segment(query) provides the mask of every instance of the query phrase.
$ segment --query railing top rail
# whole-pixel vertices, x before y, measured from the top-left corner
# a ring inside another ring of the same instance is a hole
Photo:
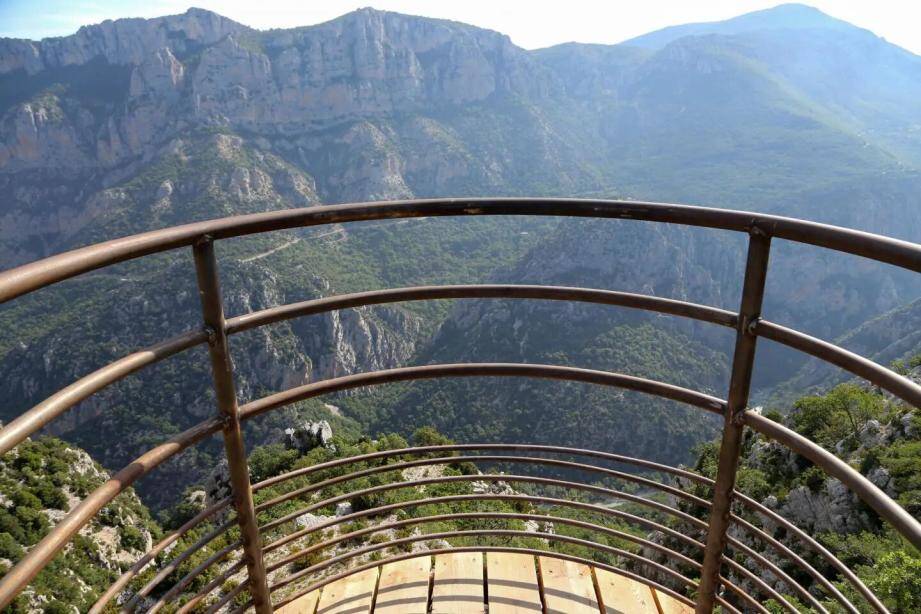
[[[502,215],[535,215],[624,219],[661,222],[746,232],[759,232],[770,236],[813,245],[853,254],[921,272],[921,245],[856,230],[779,216],[742,211],[695,206],[632,201],[538,198],[471,198],[414,200],[318,206],[229,217],[193,223],[120,238],[56,255],[0,273],[0,303],[91,270],[143,256],[191,245],[206,235],[216,240],[278,230],[344,222],[430,216]]]
[[[555,365],[524,363],[448,363],[396,368],[348,375],[298,386],[254,400],[240,407],[241,419],[246,420],[272,410],[306,399],[338,391],[395,382],[452,377],[529,377],[560,380],[617,387],[653,395],[691,405],[713,413],[723,413],[726,403],[719,398],[696,391],[654,380],[612,372]]]

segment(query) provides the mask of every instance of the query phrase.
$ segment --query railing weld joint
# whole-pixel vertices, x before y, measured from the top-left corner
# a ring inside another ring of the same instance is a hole
[[[762,319],[760,315],[755,315],[750,317],[746,316],[743,317],[743,321],[744,323],[743,328],[746,333],[752,336],[758,336],[757,330],[758,326]]]
[[[203,328],[203,332],[207,335],[207,344],[213,347],[217,341],[217,330],[213,327],[209,325],[205,325]]]
[[[193,245],[197,247],[211,243],[215,240],[211,234],[203,234],[194,241]]]

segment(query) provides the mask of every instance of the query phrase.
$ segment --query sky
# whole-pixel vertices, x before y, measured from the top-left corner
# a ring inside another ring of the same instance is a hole
[[[181,13],[191,6],[212,10],[246,25],[260,29],[292,27],[320,23],[364,6],[411,14],[451,19],[499,31],[510,36],[514,43],[530,50],[570,41],[613,44],[666,26],[693,22],[723,20],[743,13],[775,6],[779,0],[562,0],[376,0],[108,0],[0,0],[0,36],[35,39],[72,34],[81,26],[122,17],[150,17]],[[813,0],[807,3],[833,16],[870,30],[889,41],[921,55],[921,0]]]

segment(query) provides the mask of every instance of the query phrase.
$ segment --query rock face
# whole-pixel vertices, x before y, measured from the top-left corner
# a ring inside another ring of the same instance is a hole
[[[0,169],[8,170],[47,165],[56,143],[59,163],[73,166],[90,162],[81,147],[95,150],[104,166],[113,166],[141,153],[191,121],[233,126],[267,134],[302,133],[308,128],[321,128],[365,117],[382,117],[445,105],[461,105],[482,101],[494,95],[540,96],[550,75],[504,35],[468,26],[364,9],[319,26],[285,31],[266,36],[208,11],[190,9],[186,14],[150,20],[121,20],[85,27],[73,36],[36,42],[0,39],[0,76],[25,73],[24,79],[54,70],[76,77],[89,66],[121,79],[111,86],[111,101],[130,100],[129,109],[115,112],[107,123],[93,125],[89,100],[70,100],[64,108],[58,95],[49,95],[43,104],[29,101],[16,106],[3,124]]]
[[[230,497],[232,493],[230,478],[229,465],[227,459],[221,459],[217,465],[213,468],[204,481],[203,487],[206,495],[205,504],[207,506]]]
[[[874,529],[878,521],[874,514],[860,502],[859,498],[836,478],[826,476],[817,482],[792,488],[782,502],[772,495],[763,503],[812,535],[824,533],[851,534]],[[914,437],[913,428],[914,412],[906,412],[896,423],[881,424],[879,420],[869,419],[863,423],[857,433],[836,443],[834,449],[836,455],[855,464],[866,456],[867,450],[882,449],[895,442]],[[767,465],[772,465],[774,473],[780,469],[785,475],[797,475],[803,472],[805,461],[789,449],[775,442],[759,440],[751,449],[747,457],[748,466],[768,471]],[[896,497],[895,483],[888,470],[880,465],[864,471],[867,478],[891,497]]]
[[[285,428],[285,447],[305,453],[317,447],[326,447],[332,444],[333,431],[328,421],[322,421],[318,422],[306,422],[294,427]]]
[[[213,44],[231,34],[246,31],[246,27],[211,12],[193,8],[184,14],[152,19],[130,19],[108,20],[100,24],[82,27],[72,36],[48,39],[38,42],[13,39],[0,39],[0,74],[23,70],[30,76],[45,70],[85,64],[102,56],[111,65],[136,65],[142,63],[152,50],[173,47],[185,54],[201,47]]]

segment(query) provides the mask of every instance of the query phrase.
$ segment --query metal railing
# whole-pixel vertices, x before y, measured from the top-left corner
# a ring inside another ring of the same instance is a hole
[[[204,326],[126,356],[78,380],[20,415],[0,430],[0,454],[6,453],[33,433],[96,392],[138,370],[197,345],[209,346],[217,403],[216,415],[156,446],[119,471],[77,505],[0,580],[0,608],[10,603],[102,507],[168,458],[218,432],[223,433],[233,497],[211,505],[153,547],[103,594],[91,611],[101,611],[146,568],[192,530],[211,527],[199,540],[170,560],[122,605],[130,610],[159,594],[150,612],[176,600],[198,575],[234,555],[240,558],[184,602],[179,612],[202,606],[216,588],[245,568],[246,580],[207,606],[214,612],[246,591],[256,612],[272,612],[274,594],[303,578],[314,581],[274,601],[276,607],[356,569],[324,574],[365,555],[432,539],[480,539],[481,545],[434,550],[520,551],[534,553],[542,550],[485,544],[496,537],[585,547],[619,564],[593,560],[591,564],[633,577],[707,613],[717,604],[730,611],[765,611],[762,600],[773,599],[792,612],[796,608],[775,588],[728,553],[755,564],[817,611],[826,611],[820,600],[782,567],[790,564],[849,612],[861,611],[821,571],[764,527],[779,527],[853,587],[870,608],[883,613],[887,609],[847,566],[803,530],[734,488],[742,440],[746,427],[785,445],[841,481],[910,543],[921,550],[921,523],[848,464],[797,433],[746,409],[757,339],[761,336],[830,362],[881,387],[915,407],[921,407],[921,386],[882,366],[829,343],[760,318],[772,239],[783,239],[841,251],[921,272],[921,245],[842,228],[776,216],[679,205],[620,201],[516,198],[510,199],[442,199],[325,206],[224,218],[140,234],[68,252],[0,273],[0,303],[80,274],[120,262],[183,247],[193,249]],[[317,299],[224,319],[213,244],[217,240],[283,229],[367,220],[430,216],[541,215],[629,219],[722,229],[750,235],[740,310],[736,312],[664,298],[608,290],[525,285],[434,286],[379,290]],[[493,363],[428,365],[361,373],[303,385],[237,406],[227,336],[283,320],[352,307],[419,300],[466,298],[536,299],[592,303],[653,311],[716,324],[737,330],[727,400],[657,381],[610,372],[551,365]],[[388,451],[334,461],[251,484],[241,432],[241,422],[301,400],[357,387],[435,377],[534,377],[618,387],[679,401],[724,417],[716,480],[648,461],[603,452],[546,446],[499,444],[439,446]],[[536,494],[470,494],[420,500],[400,506],[480,501],[515,502],[528,511],[471,511],[392,521],[342,534],[343,523],[393,512],[384,505],[330,520],[334,536],[284,558],[272,558],[283,547],[322,529],[282,531],[300,516],[353,498],[396,488],[471,481],[501,482],[567,490],[592,497],[614,497],[663,517],[658,519],[584,501]],[[592,483],[522,474],[455,475],[386,484],[323,499],[259,525],[260,516],[279,503],[315,495],[328,486],[371,474],[422,465],[455,464],[459,462],[538,466],[632,483],[671,498],[675,505]],[[642,553],[589,540],[546,532],[482,529],[428,533],[373,544],[343,552],[284,577],[287,564],[373,533],[450,520],[544,521],[583,529],[642,547]],[[236,526],[241,538],[218,550],[164,592],[157,587],[189,557]],[[571,519],[548,510],[578,509],[647,529],[683,545],[679,549],[603,524]],[[676,486],[608,467],[601,462],[619,463],[679,479],[710,490],[707,500]],[[398,457],[403,460],[312,483],[310,476],[336,466]],[[304,480],[308,483],[281,497],[255,505],[253,493],[292,480]],[[595,464],[519,454],[524,452],[589,458]],[[738,530],[767,549],[761,553],[732,533]],[[585,558],[557,551],[554,555],[578,561]],[[685,569],[700,579],[695,581],[675,569]],[[697,516],[682,509],[682,504],[697,508]],[[732,512],[733,503],[745,510],[743,516]],[[417,556],[403,553],[384,561]],[[373,561],[360,564],[357,569],[381,563]]]

